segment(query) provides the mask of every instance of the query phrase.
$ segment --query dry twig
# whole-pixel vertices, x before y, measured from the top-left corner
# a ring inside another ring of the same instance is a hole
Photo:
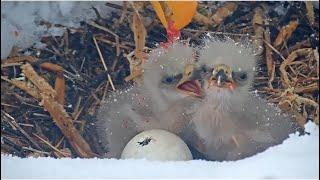
[[[289,24],[282,27],[274,43],[272,44],[277,48],[290,38],[292,34],[296,29],[299,23],[298,24],[298,20],[293,20],[295,21],[291,21]]]
[[[305,1],[306,8],[307,12],[307,16],[310,24],[313,26],[315,22],[315,19],[312,1]]]
[[[287,88],[288,87],[292,87],[292,84],[290,80],[289,79],[288,74],[286,70],[286,67],[298,57],[302,56],[306,56],[309,55],[312,50],[311,48],[306,48],[302,49],[299,49],[291,53],[285,61],[284,60],[280,66],[280,69],[283,86]]]
[[[272,57],[272,48],[271,50],[270,46],[266,46],[266,62],[268,74],[269,79],[268,82],[268,87],[271,89],[273,89],[272,83],[274,79],[275,75],[275,64]],[[265,32],[264,33],[264,37],[266,42],[270,44],[271,42],[270,35],[270,31],[268,27],[267,27]]]
[[[33,135],[39,139],[50,147],[55,151],[58,152],[60,157],[62,156],[63,157],[69,157],[68,154],[66,154],[58,149],[49,142],[44,139],[36,134],[33,133]]]
[[[80,157],[96,157],[97,155],[92,152],[90,147],[87,143],[81,136],[73,125],[73,121],[70,117],[65,110],[62,105],[55,100],[56,95],[56,91],[41,77],[34,71],[31,65],[27,63],[21,67],[23,72],[30,81],[39,89],[41,97],[41,103],[51,116],[56,124],[69,141],[71,145]]]
[[[256,7],[254,11],[255,12],[253,18],[252,22],[255,33],[255,37],[256,37],[253,42],[255,46],[255,55],[259,56],[260,55],[262,54],[264,50],[263,45],[263,40],[262,40],[264,35],[264,31],[265,31],[263,27],[264,23],[263,11],[261,7]]]
[[[99,46],[97,42],[95,37],[93,37],[93,40],[96,47],[99,55],[100,57],[100,59],[103,65],[105,70],[108,74],[107,74],[108,80],[112,87],[113,91],[114,91],[116,90],[111,77],[109,73],[108,73],[108,69],[105,63],[105,61],[102,54]]]
[[[120,45],[119,36],[110,30],[105,27],[102,26],[97,24],[98,23],[96,23],[92,21],[87,23],[92,26],[102,30],[108,33],[109,33],[115,37],[116,45],[116,55],[119,56],[120,54],[120,50],[119,43]]]
[[[33,140],[27,132],[22,128],[20,126],[15,120],[12,116],[2,110],[1,111],[2,117],[5,117],[2,119],[6,121],[12,125],[24,135],[38,150],[42,150],[42,149],[37,142]]]
[[[193,20],[199,23],[199,24],[208,25],[213,25],[214,23],[211,19],[205,16],[198,12],[196,12],[193,18]]]
[[[215,26],[216,26],[222,23],[225,19],[227,17],[233,14],[233,13],[237,8],[237,4],[233,2],[226,2],[223,7],[218,8],[218,10],[214,13],[212,17],[211,17],[214,22],[215,22]]]

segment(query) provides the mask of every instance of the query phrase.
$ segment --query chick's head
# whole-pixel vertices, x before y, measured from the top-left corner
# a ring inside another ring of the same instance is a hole
[[[237,43],[232,40],[227,38],[227,39],[223,41],[212,38],[210,38],[205,41],[205,48],[200,49],[199,56],[199,63],[202,69],[208,73],[204,82],[204,89],[206,96],[206,101],[211,101],[215,104],[219,103],[228,108],[229,106],[234,105],[241,105],[246,99],[249,94],[249,90],[251,86],[253,81],[256,63],[256,60],[254,56],[250,47],[245,47],[243,43]]]
[[[198,78],[195,72],[194,67],[194,51],[192,47],[185,43],[180,41],[181,42],[175,42],[164,47],[159,47],[153,50],[149,55],[149,57],[146,62],[143,66],[144,71],[144,75],[143,86],[147,92],[151,94],[152,100],[158,110],[164,110],[168,107],[174,102],[187,96],[201,96],[202,91],[199,83],[197,80]]]

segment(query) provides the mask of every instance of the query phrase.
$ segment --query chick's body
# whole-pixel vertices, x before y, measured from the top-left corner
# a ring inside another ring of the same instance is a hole
[[[182,79],[185,66],[193,61],[193,49],[187,45],[181,42],[177,42],[165,47],[160,47],[152,51],[143,67],[143,84],[137,83],[125,91],[120,91],[113,93],[101,107],[98,114],[99,124],[99,132],[101,140],[108,145],[108,150],[107,157],[115,158],[119,158],[122,150],[128,141],[138,133],[144,130],[155,129],[163,129],[168,130],[174,133],[179,134],[187,122],[187,114],[191,98],[182,93],[178,92],[176,88],[177,83]]]
[[[197,103],[197,110],[192,118],[192,123],[189,128],[194,134],[193,138],[189,138],[189,142],[192,144],[209,159],[214,160],[235,160],[250,156],[262,151],[271,146],[280,143],[299,128],[298,124],[290,117],[283,114],[274,106],[270,105],[265,101],[254,95],[249,92],[254,76],[254,70],[256,65],[256,61],[250,48],[235,43],[229,39],[223,41],[208,39],[204,48],[200,50],[199,63],[204,66],[210,69],[211,75],[205,80],[204,87],[204,98]]]

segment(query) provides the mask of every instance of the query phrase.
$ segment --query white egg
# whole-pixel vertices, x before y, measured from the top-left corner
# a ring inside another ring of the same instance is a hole
[[[170,132],[164,130],[158,129],[154,129],[152,130],[148,130],[140,133],[131,139],[125,147],[121,155],[121,159],[146,159],[150,160],[171,161],[177,161],[192,160],[193,158],[191,153],[188,147],[182,139],[176,135]]]

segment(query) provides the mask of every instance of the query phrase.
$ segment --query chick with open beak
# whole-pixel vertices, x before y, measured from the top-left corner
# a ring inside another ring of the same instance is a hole
[[[229,39],[224,41],[213,39],[208,39],[204,48],[200,50],[199,63],[207,73],[203,86],[204,92],[203,96],[196,105],[197,110],[193,115],[189,130],[193,130],[193,136],[189,135],[189,143],[211,160],[235,160],[247,157],[262,151],[271,146],[280,143],[287,138],[289,134],[301,129],[295,120],[289,116],[283,114],[274,106],[270,105],[264,100],[251,93],[250,90],[254,77],[256,62],[250,47],[246,47]]]
[[[159,47],[155,49],[150,53],[148,58],[143,66],[143,84],[136,83],[131,87],[125,90],[119,91],[112,93],[106,101],[101,106],[98,113],[98,118],[99,136],[103,144],[107,144],[108,148],[107,157],[114,158],[119,158],[122,150],[127,142],[135,135],[142,131],[152,129],[164,129],[174,133],[179,134],[189,122],[189,116],[188,109],[191,109],[191,105],[195,97],[202,96],[203,92],[197,79],[199,78],[196,74],[193,63],[194,59],[194,50],[187,44],[183,42],[175,42],[164,47]]]
[[[201,82],[200,84],[201,74],[197,73],[196,74],[197,70],[194,69],[196,68],[194,64],[187,64],[184,69],[184,72],[182,77],[176,86],[177,91],[181,91],[180,92],[189,96],[200,98],[203,96],[203,92]]]

